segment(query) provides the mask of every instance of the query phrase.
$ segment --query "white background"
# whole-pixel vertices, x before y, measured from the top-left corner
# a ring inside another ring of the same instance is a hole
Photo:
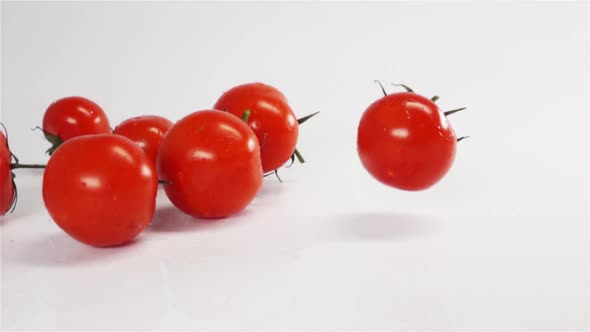
[[[275,85],[284,92],[299,117],[318,110],[323,113],[301,127],[299,147],[309,162],[281,172],[284,183],[268,177],[255,202],[241,215],[215,223],[200,222],[174,210],[161,190],[152,226],[132,245],[109,249],[94,249],[69,239],[48,217],[41,198],[41,172],[18,171],[20,199],[16,212],[1,220],[1,329],[466,329],[588,329],[589,75],[589,28],[588,3],[301,3],[2,3],[1,24],[1,121],[8,127],[13,151],[25,162],[45,162],[48,145],[32,127],[40,124],[45,108],[54,100],[67,95],[83,95],[102,105],[114,125],[131,116],[159,113],[175,121],[190,112],[211,107],[223,91],[244,82],[260,81]],[[449,174],[431,190],[411,194],[380,185],[365,172],[356,154],[356,127],[363,110],[382,93],[372,80],[405,83],[427,96],[439,94],[442,109],[470,107],[451,118],[456,134],[473,136],[459,144],[457,157]]]

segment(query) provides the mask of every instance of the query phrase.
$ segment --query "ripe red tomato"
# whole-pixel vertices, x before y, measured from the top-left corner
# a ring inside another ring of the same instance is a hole
[[[132,240],[149,224],[154,213],[158,179],[153,165],[138,145],[125,137],[107,134],[81,136],[71,139],[60,146],[49,161],[43,177],[43,197],[47,210],[58,226],[75,239],[87,244],[99,247],[120,245]]]
[[[157,158],[160,145],[163,138],[166,133],[173,124],[171,121],[159,116],[142,116],[129,119],[123,122],[115,128],[114,133],[126,137],[135,142],[144,150],[150,160],[156,165]]]
[[[412,92],[402,92],[388,95],[374,102],[364,113],[358,126],[357,149],[363,165],[371,175],[384,184],[405,190],[414,191],[426,189],[438,182],[447,172],[450,168],[454,159],[457,140],[450,124],[444,114],[432,100]]]
[[[3,215],[10,210],[14,203],[15,197],[15,188],[14,183],[12,179],[11,164],[11,156],[6,137],[4,133],[0,132],[0,216]]]
[[[43,120],[43,130],[46,137],[53,145],[47,152],[51,155],[61,143],[75,137],[90,134],[102,134],[111,133],[111,128],[107,117],[101,107],[92,101],[82,97],[67,97],[58,100],[51,104],[46,111]]]
[[[250,110],[250,115],[247,122],[256,134],[261,147],[262,170],[266,173],[277,169],[286,163],[294,153],[298,137],[298,121],[283,94],[274,87],[261,83],[250,83],[235,87],[224,93],[215,104],[214,108],[218,110],[224,110],[241,118],[245,110]]]
[[[205,110],[190,114],[176,123],[168,132],[161,144],[158,160],[158,171],[162,180],[168,182],[164,187],[167,195],[172,203],[183,212],[196,217],[205,218],[222,218],[236,213],[243,209],[252,201],[262,184],[263,176],[260,158],[260,149],[254,133],[242,120],[230,114],[213,110]]]

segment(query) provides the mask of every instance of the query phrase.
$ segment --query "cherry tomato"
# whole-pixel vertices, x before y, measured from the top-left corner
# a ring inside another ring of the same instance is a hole
[[[261,147],[262,170],[266,173],[277,169],[286,163],[294,153],[298,137],[298,121],[283,94],[274,87],[261,83],[250,83],[235,87],[224,93],[215,104],[215,109],[229,112],[241,118],[247,109],[251,112],[247,122],[256,134]]]
[[[6,137],[4,133],[0,132],[0,216],[3,215],[10,210],[14,203],[15,197],[15,188],[14,183],[12,179],[11,164],[11,156],[9,148],[7,142]]]
[[[166,133],[173,124],[171,121],[159,116],[142,116],[129,119],[123,122],[115,128],[114,133],[126,137],[135,142],[145,151],[151,161],[156,165],[157,158],[160,145],[163,138]]]
[[[237,213],[246,207],[253,199],[261,186],[263,178],[260,156],[260,149],[254,132],[240,119],[230,114],[213,110],[205,110],[190,114],[176,123],[168,132],[162,142],[158,159],[158,169],[161,179],[169,184],[164,185],[165,191],[171,202],[182,211],[193,216],[203,218],[221,218]]]
[[[58,226],[75,239],[87,244],[99,247],[120,245],[132,240],[149,224],[154,213],[158,179],[153,165],[143,151],[137,144],[122,136],[106,134],[82,136],[70,139],[60,146],[49,161],[43,177],[43,197],[47,210]]]
[[[102,134],[111,133],[111,128],[107,117],[101,107],[92,101],[82,97],[67,97],[58,100],[51,104],[46,111],[43,120],[43,130],[46,137],[53,146],[47,151],[51,155],[61,143],[75,137],[90,134]]]
[[[447,172],[450,168],[454,159],[457,140],[450,124],[445,115],[434,102],[427,98],[412,92],[404,92],[387,95],[371,104],[362,116],[358,127],[357,148],[359,156],[363,165],[372,176],[384,184],[405,190],[414,191],[426,189],[438,182]]]

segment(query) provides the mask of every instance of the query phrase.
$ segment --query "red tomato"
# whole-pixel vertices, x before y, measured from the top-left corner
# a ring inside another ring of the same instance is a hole
[[[173,124],[171,121],[159,116],[142,116],[129,119],[123,122],[115,128],[114,133],[126,137],[135,142],[145,151],[151,161],[156,165],[157,158],[160,145],[163,138],[166,133]]]
[[[224,110],[241,118],[245,110],[250,110],[250,115],[247,122],[256,134],[261,147],[262,168],[265,173],[277,169],[286,163],[294,153],[298,137],[298,121],[283,94],[274,87],[260,83],[250,83],[235,87],[224,93],[215,104],[214,108],[218,110]]]
[[[6,136],[0,132],[0,216],[5,214],[13,206],[15,198],[15,187],[12,179],[11,164],[11,156],[9,148],[7,143]]]
[[[241,119],[227,113],[211,110],[206,110],[193,113],[180,120],[169,130],[161,144],[158,160],[158,169],[161,179],[169,183],[164,186],[166,194],[174,205],[182,211],[193,216],[203,218],[222,218],[236,213],[243,209],[251,202],[261,186],[263,178],[260,156],[260,149],[254,133]]]
[[[140,147],[129,139],[116,135],[103,134],[82,136],[69,140],[60,146],[49,161],[43,177],[43,197],[46,207],[56,224],[72,237],[84,243],[99,247],[120,245],[130,241],[138,235],[150,222],[155,210],[155,202],[158,180],[154,167]]]
[[[47,138],[54,146],[47,151],[50,155],[62,142],[78,136],[90,134],[102,134],[111,133],[111,128],[105,113],[97,104],[92,101],[82,97],[67,97],[56,101],[49,106],[45,113],[43,120],[43,130]]]
[[[384,184],[405,190],[413,191],[426,189],[438,182],[447,172],[450,168],[454,159],[456,147],[456,138],[450,124],[444,114],[432,100],[411,92],[389,94],[370,105],[363,115],[358,126],[357,149],[363,165],[371,175]]]

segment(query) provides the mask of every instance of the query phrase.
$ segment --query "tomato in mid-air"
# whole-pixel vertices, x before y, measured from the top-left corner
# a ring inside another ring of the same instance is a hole
[[[362,116],[358,127],[357,150],[362,163],[369,173],[380,182],[403,190],[414,191],[426,189],[438,182],[449,171],[455,156],[457,138],[446,116],[432,100],[415,93],[410,88],[409,92],[395,93],[384,96],[369,106]]]
[[[111,128],[107,116],[100,106],[88,99],[81,97],[65,97],[54,102],[48,107],[44,115],[43,122],[43,131],[45,136],[52,146],[47,152],[51,155],[61,143],[74,137],[91,134],[102,134],[111,133]]]
[[[122,136],[107,134],[78,136],[65,142],[55,151],[46,168],[43,179],[43,197],[47,210],[56,224],[72,237],[84,243],[99,247],[120,245],[129,242],[139,234],[150,222],[155,210],[155,203],[158,180],[154,166],[143,151],[137,144]]]
[[[158,171],[161,181],[165,182],[165,191],[171,202],[182,211],[193,216],[203,218],[223,218],[234,214],[245,208],[253,199],[261,186],[263,178],[260,156],[260,149],[254,132],[241,119],[230,114],[213,110],[205,110],[193,113],[185,117],[172,126],[162,141],[158,158]]]
[[[0,216],[1,216],[8,212],[14,204],[15,196],[15,188],[12,176],[11,165],[11,156],[6,137],[4,133],[0,132]]]
[[[124,121],[115,128],[114,133],[126,137],[135,142],[145,151],[151,161],[156,165],[157,158],[160,145],[163,138],[166,133],[173,124],[172,122],[160,116],[139,116]]]
[[[261,151],[262,167],[265,173],[276,170],[289,160],[295,151],[298,138],[298,121],[289,105],[285,96],[278,90],[272,86],[261,83],[250,83],[237,86],[225,92],[214,105],[214,109],[230,112],[240,118],[246,110],[250,110],[250,115],[247,122],[253,130],[259,141]]]

